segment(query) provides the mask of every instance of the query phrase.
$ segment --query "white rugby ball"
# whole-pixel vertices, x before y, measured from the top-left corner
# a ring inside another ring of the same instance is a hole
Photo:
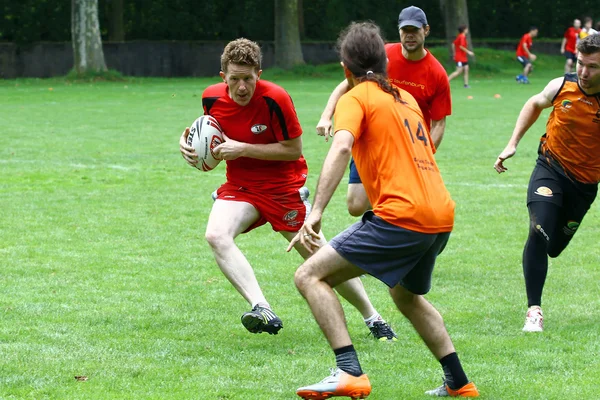
[[[199,159],[199,162],[196,168],[203,171],[209,171],[213,169],[219,164],[221,160],[216,158],[213,153],[213,149],[220,144],[224,142],[223,132],[219,124],[215,118],[208,115],[204,115],[195,120],[190,128],[190,131],[187,138],[187,144],[195,149]]]

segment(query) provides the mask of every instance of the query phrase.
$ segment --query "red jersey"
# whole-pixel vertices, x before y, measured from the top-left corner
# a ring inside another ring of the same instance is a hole
[[[213,116],[218,121],[224,132],[231,139],[242,142],[256,144],[268,144],[293,139],[301,136],[302,130],[292,101],[288,93],[279,86],[267,81],[259,80],[256,85],[256,89],[249,104],[241,106],[233,101],[230,96],[228,86],[224,83],[215,84],[204,90],[202,97],[204,114]],[[264,190],[279,190],[285,191],[298,189],[304,185],[308,171],[305,157],[301,156],[297,161],[282,161],[262,160],[244,157],[233,160],[227,160],[227,182],[241,187]]]
[[[519,57],[523,57],[527,58],[529,57],[528,53],[524,50],[523,46],[525,45],[525,47],[529,50],[531,49],[532,43],[532,39],[531,34],[527,33],[522,36],[516,51],[516,56]]]
[[[573,27],[569,27],[565,32],[564,34],[564,38],[566,39],[565,47],[565,51],[573,53],[576,53],[576,49],[577,39],[581,30],[582,29],[577,29]]]
[[[453,43],[454,47],[454,62],[468,62],[467,54],[461,47],[467,48],[467,41],[465,33],[459,33]]]
[[[436,58],[428,51],[426,56],[420,60],[414,61],[406,59],[402,53],[402,43],[385,44],[388,61],[387,73],[392,83],[410,93],[416,100],[422,112],[429,132],[431,125],[431,120],[440,120],[451,114],[451,99],[449,82],[445,70]]]

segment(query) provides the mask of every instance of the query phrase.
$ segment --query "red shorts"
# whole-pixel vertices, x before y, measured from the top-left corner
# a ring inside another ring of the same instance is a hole
[[[221,200],[246,202],[254,206],[260,214],[260,218],[246,230],[243,232],[245,233],[263,225],[267,222],[271,224],[273,230],[277,232],[282,231],[297,232],[302,226],[307,214],[307,207],[311,207],[308,201],[304,202],[301,197],[300,193],[296,188],[287,192],[272,194],[268,192],[254,192],[249,189],[228,183],[224,183],[217,191],[217,199]]]

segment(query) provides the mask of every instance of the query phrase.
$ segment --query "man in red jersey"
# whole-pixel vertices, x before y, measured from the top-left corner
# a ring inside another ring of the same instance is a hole
[[[468,45],[466,35],[469,31],[467,25],[462,25],[458,27],[458,34],[454,42],[453,41],[454,58],[457,68],[453,73],[448,76],[448,80],[450,81],[459,75],[464,73],[463,78],[465,88],[469,88],[468,79],[469,67],[467,54],[473,56],[475,54],[467,48]]]
[[[411,6],[402,10],[399,15],[398,24],[401,43],[386,44],[385,48],[388,59],[387,74],[393,84],[407,91],[414,97],[422,111],[427,128],[436,149],[440,146],[445,130],[446,116],[451,115],[451,98],[448,78],[445,70],[436,58],[428,51],[424,47],[425,38],[429,35],[430,30],[425,13],[418,7]],[[367,196],[353,161],[350,160],[350,173],[347,197],[347,204],[349,213],[354,216],[361,216],[370,206]],[[349,90],[349,83],[344,79],[332,93],[324,110],[317,126],[317,134],[327,137],[331,136],[332,118],[337,102],[341,96]]]
[[[577,42],[581,28],[581,22],[579,19],[575,19],[572,26],[565,31],[563,39],[562,39],[560,52],[565,55],[566,59],[565,66],[565,73],[571,73],[572,71],[573,64],[576,60],[576,48]]]
[[[226,134],[225,142],[213,149],[215,156],[227,162],[227,181],[219,189],[209,217],[205,236],[213,252],[219,268],[236,289],[252,305],[252,310],[243,314],[242,323],[250,332],[276,334],[282,327],[282,322],[272,310],[260,287],[250,264],[235,243],[235,239],[239,234],[248,232],[268,222],[274,229],[290,241],[304,222],[310,204],[303,200],[300,191],[306,180],[308,169],[302,153],[302,131],[292,100],[286,91],[278,85],[261,80],[261,51],[256,43],[246,39],[239,39],[228,43],[221,57],[221,77],[224,82],[210,86],[203,92],[202,101],[205,114],[215,117]],[[371,332],[380,340],[396,340],[396,336],[371,304],[360,280],[354,279],[336,289],[361,312]],[[194,167],[199,159],[193,148],[186,144],[190,128],[186,128],[180,139],[180,150],[185,160]],[[310,253],[300,246],[295,247],[302,257],[308,258]]]
[[[516,78],[517,82],[520,83],[529,84],[528,75],[533,70],[532,62],[536,60],[537,56],[529,51],[532,45],[532,39],[537,36],[538,32],[538,27],[532,26],[529,31],[523,35],[517,47],[516,53],[516,57],[518,61],[522,64],[523,68],[523,75],[517,75]]]

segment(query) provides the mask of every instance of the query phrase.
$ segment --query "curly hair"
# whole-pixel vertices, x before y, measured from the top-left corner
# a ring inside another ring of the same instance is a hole
[[[600,34],[594,34],[588,36],[578,42],[577,46],[577,50],[584,54],[594,54],[600,52]]]
[[[250,66],[255,68],[256,72],[261,69],[262,55],[260,47],[256,42],[243,38],[239,38],[228,43],[225,48],[221,56],[221,69],[223,72],[227,72],[227,68],[230,63]]]
[[[380,29],[376,24],[370,22],[353,22],[340,34],[337,44],[341,59],[344,64],[359,82],[366,81],[375,81],[383,91],[393,96],[396,101],[401,102],[401,96],[399,90],[390,83],[388,79],[386,70],[387,66],[387,58],[384,41],[381,35]]]

